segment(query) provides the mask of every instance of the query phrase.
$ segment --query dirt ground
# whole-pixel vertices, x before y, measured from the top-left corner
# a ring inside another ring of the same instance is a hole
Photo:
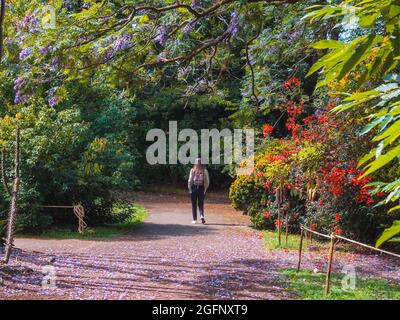
[[[140,193],[137,200],[148,209],[149,215],[146,221],[122,236],[110,239],[82,240],[65,240],[18,238],[10,265],[31,268],[33,272],[3,277],[0,282],[0,299],[289,299],[293,297],[285,290],[286,286],[278,271],[279,268],[288,267],[295,268],[297,261],[297,252],[292,250],[266,250],[264,242],[259,232],[251,228],[248,218],[232,208],[226,198],[215,195],[208,196],[205,209],[207,225],[191,224],[191,208],[188,195],[170,195],[151,193]],[[349,259],[365,272],[374,272],[389,278],[400,278],[398,261],[374,255],[363,256],[359,255],[339,255],[334,269],[340,270]],[[314,252],[305,252],[304,267],[313,268],[323,267],[323,255]],[[42,283],[46,266],[54,267],[55,275],[55,289],[43,288]]]

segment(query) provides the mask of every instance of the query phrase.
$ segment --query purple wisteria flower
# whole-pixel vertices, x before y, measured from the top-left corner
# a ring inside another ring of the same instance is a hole
[[[58,65],[58,61],[57,57],[53,57],[50,62],[50,70],[54,70],[56,69]]]
[[[149,13],[150,11],[146,9],[141,9],[137,11],[137,15],[145,15]]]
[[[38,17],[37,16],[37,12],[35,11],[34,13],[30,13],[25,16],[21,21],[16,21],[16,26],[18,30],[23,30],[23,29],[29,32],[30,33],[34,33],[39,31],[40,29],[40,22]]]
[[[187,66],[186,68],[182,68],[181,71],[182,75],[186,75],[188,74],[193,70],[191,66]]]
[[[279,49],[277,47],[269,46],[267,48],[267,55],[273,55],[278,53],[279,51]]]
[[[182,33],[187,34],[193,32],[195,28],[195,23],[193,22],[190,22],[186,23],[184,27],[182,29]]]
[[[200,0],[192,0],[190,7],[193,9],[194,9],[200,6]]]
[[[114,42],[112,46],[113,46],[113,50],[116,52],[123,50],[129,47],[129,46],[131,42],[129,35],[125,34],[123,34]]]
[[[58,104],[59,100],[59,97],[57,96],[53,96],[48,99],[49,106],[53,107]]]
[[[315,114],[314,112],[315,116],[319,117],[323,115],[325,112],[325,111],[319,108],[317,110],[316,108]]]
[[[55,57],[51,59],[50,63],[52,67],[57,67],[58,61],[59,60]]]
[[[239,30],[239,17],[236,11],[233,11],[231,14],[231,19],[227,30],[232,36],[236,36],[238,34]]]
[[[18,91],[24,88],[26,84],[26,80],[21,77],[17,77],[15,81],[14,82],[14,87],[13,87],[15,91]]]
[[[114,55],[114,49],[111,47],[110,47],[106,48],[106,49],[102,55],[103,60],[106,61],[111,60]]]
[[[94,46],[94,50],[98,53],[99,53],[103,61],[107,61],[112,59],[115,53],[128,48],[131,46],[131,38],[129,34],[123,34],[123,35],[116,37],[118,36],[113,35],[106,38],[101,41]]]
[[[164,45],[166,41],[167,35],[167,30],[165,26],[163,26],[159,28],[159,32],[157,36],[154,38],[154,42],[161,44],[159,45]]]
[[[51,51],[51,46],[47,46],[43,47],[37,50],[42,54],[46,54]]]
[[[28,99],[29,101],[30,96],[28,95],[24,95],[20,93],[22,92],[17,91],[15,96],[14,103],[23,103],[27,101]]]
[[[20,60],[24,60],[30,57],[33,53],[33,49],[31,47],[27,47],[27,48],[22,49],[19,54],[19,56]]]

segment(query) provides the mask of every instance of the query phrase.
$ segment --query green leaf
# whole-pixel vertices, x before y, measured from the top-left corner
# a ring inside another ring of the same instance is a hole
[[[358,167],[362,166],[364,164],[375,157],[377,148],[373,148],[375,149],[372,149],[369,153],[365,155],[359,160]]]
[[[380,13],[373,13],[375,14],[366,13],[366,14],[360,17],[360,19],[359,23],[361,27],[369,28],[372,27],[376,20],[380,15]]]
[[[381,236],[380,236],[376,242],[376,247],[380,247],[381,245],[397,235],[398,234],[400,233],[400,220],[396,220],[398,221],[394,221],[392,226],[384,230],[384,231]]]
[[[358,47],[357,48],[348,60],[346,61],[345,56],[343,59],[345,62],[341,71],[337,77],[337,80],[341,80],[343,78],[352,70],[368,57],[372,55],[371,49],[376,43],[382,40],[382,36],[380,36],[370,35],[367,39],[367,41]]]
[[[363,128],[360,133],[360,135],[363,135],[369,132],[384,120],[386,116],[382,116],[374,120]]]
[[[312,48],[317,49],[325,49],[338,48],[342,48],[344,47],[344,43],[334,40],[321,40],[311,45]]]
[[[400,155],[400,145],[397,146],[391,149],[385,154],[380,156],[375,160],[369,164],[367,166],[368,170],[363,174],[363,177],[368,175],[383,167],[384,166]]]
[[[374,141],[379,141],[385,139],[387,140],[388,144],[390,144],[394,142],[400,135],[400,120],[397,120],[396,122],[387,129],[380,135],[375,138],[374,137]]]
[[[400,205],[396,205],[398,206],[393,207],[387,211],[389,212],[387,213],[391,213],[395,211],[400,210]]]

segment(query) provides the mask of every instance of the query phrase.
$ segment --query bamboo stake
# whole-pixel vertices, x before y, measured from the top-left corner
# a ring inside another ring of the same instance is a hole
[[[301,262],[302,253],[302,249],[304,233],[302,226],[301,229],[301,234],[299,247],[298,254],[298,261],[297,272],[301,271],[300,270]]]
[[[326,274],[325,292],[325,296],[329,294],[330,284],[331,273],[333,256],[335,239],[335,236],[332,232],[331,237],[331,239],[329,253],[329,257],[327,269]]]
[[[286,246],[288,243],[288,210],[286,210],[286,219],[285,223],[286,239],[285,238],[286,242]]]
[[[281,216],[280,208],[280,204],[278,204],[278,222],[277,220],[278,224],[278,241],[280,247],[281,244],[281,220],[280,216]]]

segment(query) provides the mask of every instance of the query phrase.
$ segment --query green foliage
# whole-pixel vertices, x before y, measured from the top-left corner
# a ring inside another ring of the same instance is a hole
[[[71,86],[68,99],[56,109],[46,105],[40,97],[25,105],[20,107],[14,119],[8,116],[2,118],[0,124],[0,135],[3,139],[3,144],[10,155],[13,151],[13,122],[17,121],[22,130],[21,140],[22,146],[22,185],[20,197],[20,212],[18,216],[18,229],[27,232],[40,232],[52,224],[68,224],[76,222],[74,215],[66,210],[56,210],[42,209],[41,205],[71,205],[80,201],[85,206],[89,226],[108,222],[113,201],[113,193],[122,190],[132,190],[138,183],[135,167],[137,157],[134,140],[127,142],[126,136],[130,131],[129,119],[133,119],[134,115],[131,110],[129,100],[118,96],[113,92],[98,88],[91,88],[79,86]],[[8,178],[12,178],[12,159],[9,155],[6,165]],[[6,206],[7,197],[3,194],[3,198]]]
[[[142,206],[135,204],[135,205],[127,203],[118,202],[113,205],[110,223],[105,226],[93,227],[89,227],[86,229],[84,234],[80,234],[75,228],[68,229],[58,228],[53,228],[42,233],[41,237],[47,238],[66,239],[85,239],[108,238],[116,237],[128,232],[143,221],[147,216],[147,212]]]
[[[251,204],[256,203],[260,201],[264,193],[263,189],[261,184],[257,184],[255,179],[253,175],[242,175],[237,177],[230,187],[229,196],[232,202],[234,208],[242,210],[246,212],[249,210]]]
[[[287,243],[286,244],[285,231],[286,230],[282,229],[282,240],[280,245],[277,231],[270,231],[266,230],[262,231],[266,247],[270,250],[273,249],[281,249],[298,250],[300,245],[300,235],[296,234],[289,234]],[[324,244],[315,239],[313,239],[312,243],[304,236],[302,246],[303,246],[303,250],[307,250],[308,247],[312,245],[314,247],[322,247]]]
[[[172,83],[168,83],[168,87],[164,88],[154,95],[143,95],[134,101],[134,108],[138,110],[135,119],[141,124],[135,131],[128,134],[141,142],[137,144],[138,151],[142,156],[144,160],[140,163],[137,171],[143,184],[175,184],[187,180],[191,165],[153,165],[149,166],[146,162],[145,157],[147,147],[154,142],[146,142],[146,135],[149,130],[155,128],[161,129],[165,132],[169,132],[169,121],[177,121],[178,130],[190,128],[196,131],[200,138],[202,128],[215,129],[231,128],[232,126],[228,118],[233,112],[237,110],[237,105],[234,100],[229,94],[225,99],[217,95],[211,95],[201,94],[188,98],[181,95],[182,87]],[[224,169],[224,165],[211,165],[207,167],[213,180],[212,186],[228,187],[230,180],[226,173],[220,173]],[[183,144],[185,142],[178,142],[178,147]]]
[[[176,183],[186,178],[189,166],[148,166],[144,160],[146,131],[156,127],[167,130],[168,120],[179,120],[179,128],[259,127],[267,122],[274,125],[274,137],[285,138],[291,131],[284,123],[289,101],[301,102],[303,117],[323,112],[330,98],[339,94],[343,99],[337,110],[351,112],[345,127],[330,136],[328,125],[311,134],[331,137],[328,143],[304,143],[295,146],[296,139],[282,139],[279,145],[267,143],[257,136],[257,170],[272,183],[268,192],[258,176],[247,179],[238,178],[231,187],[230,194],[235,206],[248,212],[258,227],[270,226],[276,217],[272,202],[274,187],[288,187],[293,223],[303,222],[312,223],[316,216],[321,218],[321,226],[327,230],[338,209],[347,219],[347,231],[358,235],[365,229],[368,238],[378,229],[373,209],[354,204],[354,192],[347,195],[324,195],[321,186],[322,170],[319,163],[327,159],[338,162],[337,169],[342,169],[365,150],[366,141],[373,136],[377,146],[361,161],[367,174],[385,178],[374,184],[377,192],[386,191],[385,205],[400,198],[399,175],[393,169],[390,176],[381,173],[383,167],[398,165],[398,113],[399,6],[396,0],[360,1],[338,1],[322,5],[318,1],[310,0],[282,5],[234,1],[212,3],[207,1],[200,4],[203,9],[189,7],[191,0],[170,6],[170,1],[150,1],[145,4],[157,9],[141,10],[134,8],[143,4],[130,1],[52,1],[58,21],[54,28],[44,29],[37,17],[45,2],[35,1],[9,1],[5,24],[5,54],[1,68],[0,99],[2,120],[0,134],[0,143],[10,153],[13,147],[12,135],[17,121],[23,126],[25,199],[33,202],[32,212],[22,225],[37,228],[52,221],[39,218],[45,213],[38,208],[39,203],[53,204],[81,202],[87,207],[89,223],[100,224],[112,220],[110,213],[114,200],[112,194],[138,186],[139,182]],[[225,186],[230,182],[221,166],[211,166],[213,185]],[[332,205],[328,208],[303,209],[307,201],[314,202],[319,196]],[[297,94],[284,88],[284,82],[296,75],[302,82],[296,89]],[[51,214],[55,224],[70,223],[59,211]],[[362,117],[371,123],[361,131],[365,136],[359,139],[357,131]],[[266,219],[262,213],[268,209],[272,216]],[[207,13],[205,17],[199,17],[196,10]],[[2,205],[8,200],[3,193]],[[346,201],[348,207],[343,207],[340,201]],[[8,169],[8,179],[13,173]]]
[[[323,76],[317,87],[328,85],[332,82],[342,80],[352,72],[358,72],[358,79],[353,88],[344,94],[343,103],[337,107],[335,111],[343,111],[362,107],[366,117],[370,123],[362,130],[363,135],[373,130],[375,134],[374,140],[378,145],[361,159],[360,163],[365,169],[364,175],[372,174],[384,167],[397,161],[400,155],[398,110],[400,93],[398,71],[399,73],[400,41],[400,6],[396,0],[389,1],[343,1],[337,5],[322,5],[311,7],[311,12],[305,17],[313,23],[331,19],[341,22],[345,31],[342,35],[342,41],[323,40],[314,44],[315,49],[330,49],[330,51],[322,56],[309,71],[309,75],[321,69]],[[389,192],[385,204],[400,199],[400,180],[398,175],[394,181],[374,183],[376,192]],[[349,14],[356,26],[365,33],[361,36],[351,37],[348,30]],[[388,240],[387,235],[393,233],[387,232],[376,242],[382,245],[383,239]],[[375,89],[369,90],[367,89],[375,85]]]
[[[388,280],[380,279],[372,277],[365,277],[357,276],[356,281],[356,287],[354,290],[350,289],[343,289],[341,281],[346,274],[332,273],[331,276],[331,281],[330,294],[326,297],[324,293],[325,273],[313,273],[312,271],[302,270],[299,272],[293,269],[283,269],[281,273],[285,276],[290,291],[294,294],[296,298],[304,300],[395,300],[400,299],[400,286],[396,283],[389,282]]]
[[[0,248],[2,245],[3,247],[5,243],[4,240],[6,233],[7,221],[8,220],[2,217],[0,220]]]
[[[400,221],[395,221],[391,227],[386,229],[382,234],[380,238],[377,240],[376,245],[378,247],[380,246],[387,241],[388,241],[393,238],[398,234],[400,233]]]

